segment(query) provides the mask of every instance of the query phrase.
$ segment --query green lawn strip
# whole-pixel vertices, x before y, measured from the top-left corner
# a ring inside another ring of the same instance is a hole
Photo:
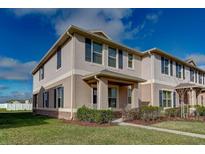
[[[167,122],[156,123],[158,124],[153,124],[152,126],[161,128],[165,128],[169,129],[182,131],[187,132],[195,133],[200,134],[205,134],[205,122],[191,121],[165,121]]]
[[[43,116],[34,116],[30,113],[0,113],[0,144],[55,144],[205,144],[205,139],[194,138],[185,136],[166,133],[138,128],[132,127],[122,126],[100,127],[94,127],[82,126],[71,124],[66,124],[59,120],[45,117]]]

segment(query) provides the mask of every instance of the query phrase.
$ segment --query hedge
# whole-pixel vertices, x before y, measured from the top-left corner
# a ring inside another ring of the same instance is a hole
[[[106,123],[110,123],[112,120],[113,116],[113,112],[110,110],[99,110],[87,108],[86,106],[83,106],[77,110],[77,118],[81,121],[90,122],[101,123],[99,124]]]

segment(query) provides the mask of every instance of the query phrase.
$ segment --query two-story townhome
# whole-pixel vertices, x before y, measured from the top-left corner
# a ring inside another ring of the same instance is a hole
[[[114,42],[108,35],[101,31],[90,31],[79,28],[75,26],[70,26],[62,35],[50,49],[33,71],[33,111],[37,114],[42,114],[65,119],[73,119],[78,108],[85,105],[91,108],[102,109],[107,109],[111,108],[115,111],[121,111],[125,108],[135,108],[141,105],[152,105],[164,107],[170,107],[179,106],[180,98],[180,91],[185,90],[184,100],[190,104],[203,103],[204,98],[201,92],[205,86],[205,81],[204,77],[205,71],[197,67],[192,60],[186,61],[181,60],[158,49],[152,49],[145,52],[141,52],[118,43]]]

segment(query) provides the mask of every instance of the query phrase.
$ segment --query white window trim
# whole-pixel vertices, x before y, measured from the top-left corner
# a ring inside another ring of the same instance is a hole
[[[118,55],[119,57],[118,53],[118,49],[116,48],[114,48],[110,46],[108,46],[107,55],[107,67],[111,69],[117,69],[118,70],[119,69],[118,62]],[[116,49],[116,67],[109,66],[109,57],[114,58],[115,58],[115,57],[109,56],[109,48],[111,48]]]
[[[119,86],[117,85],[109,85],[108,88],[116,88],[117,89],[117,93],[116,106],[115,108],[113,107],[109,107],[109,96],[108,96],[107,100],[108,98],[108,104],[107,104],[109,109],[115,109],[119,109]]]
[[[56,92],[56,99],[54,103],[56,103],[56,109],[64,109],[64,107],[62,108],[63,107],[58,107],[57,98],[57,90]],[[62,88],[60,87],[64,88],[63,85],[58,85],[60,86],[56,86],[55,89]],[[65,104],[64,98],[65,100],[65,95],[64,94],[66,93],[63,93],[63,103],[65,107],[65,105],[64,102]],[[64,91],[63,90],[63,92],[64,92]]]
[[[163,93],[163,91],[168,91],[171,92],[171,107],[164,107],[166,109],[166,108],[173,108],[174,107],[174,100],[173,100],[174,91],[173,90],[167,89],[166,88],[165,89],[161,89],[162,90],[162,93]],[[162,101],[163,101],[163,98],[162,98]],[[162,95],[163,95],[163,94]]]
[[[132,104],[132,91],[131,86],[128,86],[127,88],[127,104],[130,105]],[[129,88],[131,91],[131,103],[128,103],[129,101],[128,96],[129,92]]]
[[[134,70],[134,54],[128,53],[127,51],[127,69],[132,70]],[[132,67],[129,67],[129,54],[133,55],[132,56]]]

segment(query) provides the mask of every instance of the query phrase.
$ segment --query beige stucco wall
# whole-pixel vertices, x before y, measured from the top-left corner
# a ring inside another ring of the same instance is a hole
[[[151,101],[152,105],[157,106],[159,106],[159,91],[161,90],[165,90],[173,92],[172,93],[172,101],[173,101],[173,97],[174,87],[166,85],[165,85],[154,83],[153,86],[153,101],[152,103]],[[176,106],[180,105],[179,104],[179,97],[177,93],[176,94]],[[173,104],[173,102],[171,103]]]
[[[62,65],[60,69],[58,71],[57,68],[57,54],[55,54],[49,61],[48,60],[44,66],[44,79],[40,81],[39,80],[39,71],[36,72],[34,76],[33,74],[33,93],[34,93],[38,92],[41,87],[47,86],[57,81],[61,78],[62,79],[66,77],[62,77],[69,73],[70,70],[71,72],[72,64],[71,66],[72,60],[73,60],[71,54],[72,56],[72,40],[70,40],[62,47],[61,51],[62,57]]]
[[[44,91],[48,91],[49,93],[49,108],[54,108],[54,91],[55,87],[59,86],[63,86],[64,88],[64,108],[69,109],[71,108],[71,98],[70,100],[71,92],[71,77],[67,77],[69,78],[66,78],[50,85],[46,87],[40,89],[39,94],[38,92],[37,108],[43,108],[43,93]]]
[[[140,84],[139,88],[140,90],[140,100],[143,104],[144,103],[151,105],[151,84]]]
[[[121,73],[126,74],[133,75],[139,77],[141,77],[141,57],[134,55],[134,69],[129,69],[127,66],[127,52],[124,51],[123,54],[123,69],[119,69],[110,67],[108,67],[108,55],[107,57],[108,51],[108,45],[103,44],[103,64],[97,64],[85,61],[85,37],[75,34],[75,61],[74,68],[77,70],[84,70],[80,72],[84,73],[97,72],[101,70],[106,69]]]

